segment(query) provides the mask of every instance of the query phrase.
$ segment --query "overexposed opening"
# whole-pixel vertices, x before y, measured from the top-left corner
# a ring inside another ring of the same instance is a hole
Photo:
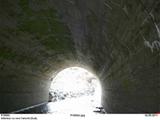
[[[50,102],[54,103],[53,107],[55,108],[50,111],[53,112],[53,111],[57,111],[55,109],[58,111],[64,111],[64,112],[72,110],[75,111],[75,110],[82,111],[89,111],[93,112],[94,108],[102,106],[101,105],[101,88],[99,80],[96,76],[85,69],[78,67],[69,67],[71,68],[67,68],[58,73],[56,77],[53,80],[50,89]],[[60,106],[56,108],[56,106]]]

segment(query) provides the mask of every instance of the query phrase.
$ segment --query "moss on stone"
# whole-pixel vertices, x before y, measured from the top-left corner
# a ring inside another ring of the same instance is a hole
[[[26,1],[20,2],[20,5],[23,11],[24,11],[22,15],[18,17],[19,22],[19,26],[18,26],[20,31],[27,32],[33,35],[37,36],[37,38],[39,38],[42,44],[43,45],[49,50],[61,51],[61,52],[73,50],[74,47],[73,42],[70,36],[71,36],[70,32],[67,26],[62,22],[61,21],[57,13],[54,8],[50,8],[43,10],[34,11],[27,5],[29,4],[28,1],[24,0]]]
[[[6,51],[0,50],[0,59],[14,59],[16,55],[12,52],[8,52]]]

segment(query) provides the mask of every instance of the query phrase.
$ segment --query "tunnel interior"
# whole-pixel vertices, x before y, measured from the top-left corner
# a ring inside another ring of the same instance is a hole
[[[102,90],[101,103],[107,113],[155,113],[160,111],[160,41],[160,2],[156,0],[72,0],[13,0],[0,0],[0,113],[8,113],[32,106],[48,102],[50,86],[54,76],[62,70],[69,67],[75,66],[84,68],[97,76],[100,81]]]

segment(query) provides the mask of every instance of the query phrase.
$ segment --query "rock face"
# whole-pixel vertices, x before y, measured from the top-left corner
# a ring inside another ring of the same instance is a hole
[[[107,113],[135,113],[160,112],[160,72],[160,9],[159,11],[160,2],[156,0],[72,0],[13,0],[0,0],[0,85],[0,112],[9,112],[33,105],[48,101],[48,94],[52,75],[69,66],[80,66],[85,67],[91,70],[98,76],[101,81],[103,91],[102,92],[102,103]]]

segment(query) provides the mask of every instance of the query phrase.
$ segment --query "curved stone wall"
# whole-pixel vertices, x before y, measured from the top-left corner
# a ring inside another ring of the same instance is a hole
[[[9,112],[33,105],[45,102],[48,100],[48,91],[51,81],[50,77],[62,69],[71,66],[85,66],[93,71],[100,78],[102,85],[102,100],[103,106],[108,113],[135,113],[158,112],[160,109],[159,97],[160,65],[160,10],[159,12],[160,3],[156,0],[149,1],[145,0],[60,0],[49,0],[45,1],[41,0],[1,0],[0,7],[0,76],[0,112]]]

